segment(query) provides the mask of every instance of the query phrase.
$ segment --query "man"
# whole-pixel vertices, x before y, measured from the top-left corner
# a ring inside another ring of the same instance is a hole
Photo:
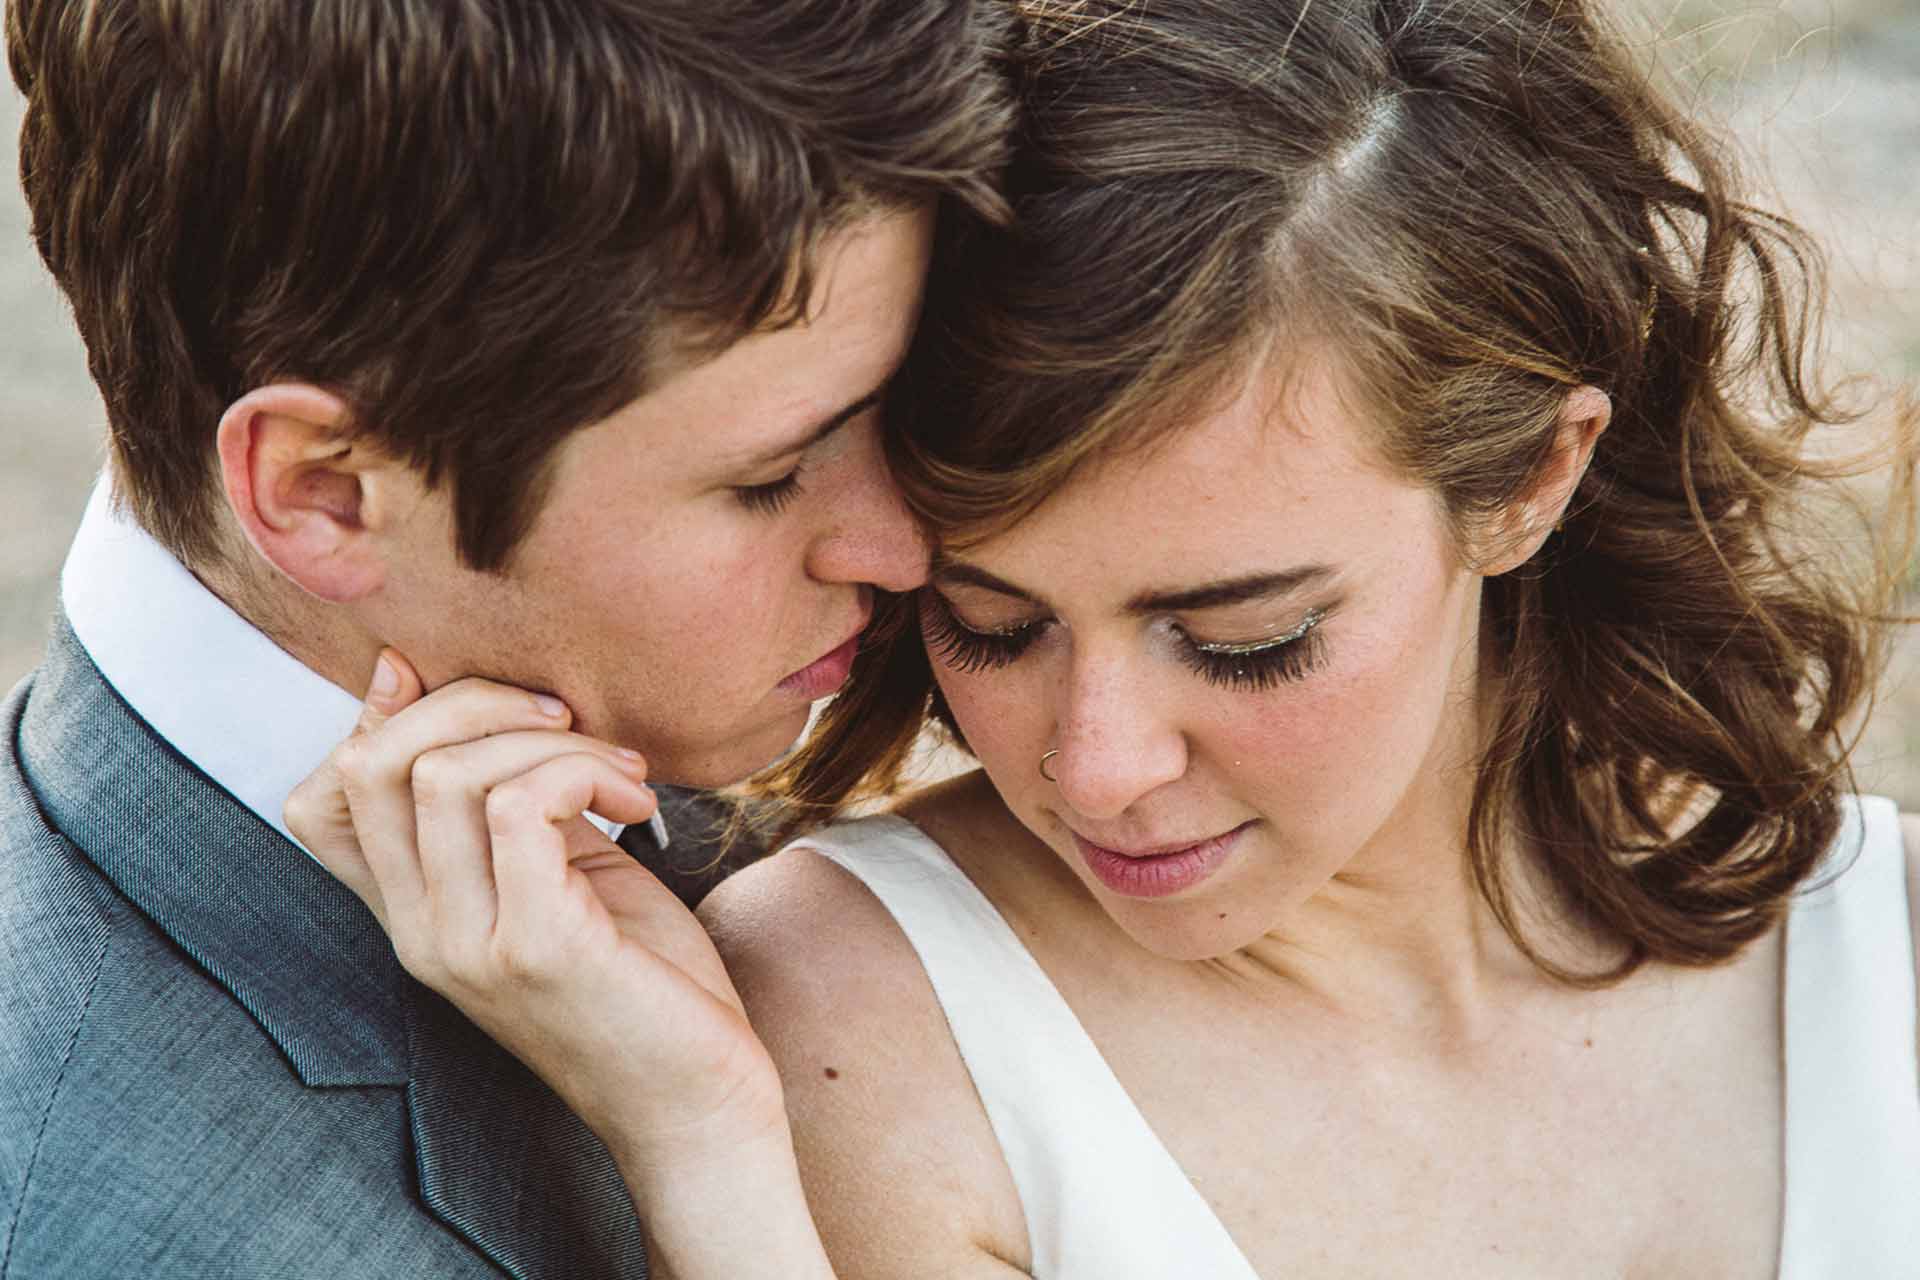
[[[891,6],[845,0],[327,0],[10,0],[6,32],[11,70],[27,101],[20,165],[40,251],[72,306],[109,414],[111,474],[76,535],[46,662],[5,702],[0,809],[0,1276],[590,1276],[645,1273],[642,1238],[608,1154],[554,1096],[445,1003],[405,977],[369,912],[285,834],[286,794],[352,727],[383,645],[407,654],[429,687],[475,673],[544,692],[559,722],[642,753],[650,777],[702,787],[738,779],[778,754],[844,673],[874,590],[915,586],[926,552],[888,482],[878,442],[878,404],[912,332],[935,203],[955,198],[992,212],[1008,108],[991,68],[1000,18],[963,0]]]

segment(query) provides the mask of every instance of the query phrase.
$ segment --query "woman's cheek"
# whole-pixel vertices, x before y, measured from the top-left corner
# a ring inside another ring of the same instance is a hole
[[[1357,638],[1296,682],[1259,695],[1225,694],[1218,700],[1213,727],[1214,754],[1241,775],[1252,774],[1267,785],[1302,792],[1316,792],[1328,786],[1353,787],[1363,783],[1356,774],[1399,752],[1400,718],[1395,708],[1408,709],[1404,673],[1393,654]]]
[[[1007,671],[964,672],[953,669],[934,656],[932,662],[936,683],[969,745],[977,756],[987,749],[997,731],[1005,727],[1002,711],[1011,709],[1009,705],[1017,700],[1008,696],[1008,689],[1012,682]]]
[[[936,681],[972,753],[1011,802],[1022,777],[1018,764],[1023,757],[1036,763],[1052,732],[1046,720],[1046,704],[1037,691],[1026,689],[1017,666],[973,672],[956,671],[934,656],[932,662]]]

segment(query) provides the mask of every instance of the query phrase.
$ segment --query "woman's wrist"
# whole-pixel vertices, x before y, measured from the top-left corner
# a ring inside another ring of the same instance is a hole
[[[774,1125],[708,1126],[699,1134],[680,1134],[662,1142],[659,1135],[613,1148],[646,1237],[653,1274],[672,1280],[747,1280],[761,1275],[789,1280],[831,1280],[832,1270],[807,1206],[785,1113]]]
[[[648,1190],[686,1174],[724,1165],[739,1153],[758,1153],[756,1159],[777,1160],[780,1152],[791,1153],[791,1134],[781,1082],[770,1057],[761,1052],[760,1070],[742,1071],[722,1093],[695,1102],[687,1089],[659,1099],[635,1085],[618,1094],[566,1098],[610,1150],[630,1187]],[[567,1079],[564,1071],[549,1078]]]

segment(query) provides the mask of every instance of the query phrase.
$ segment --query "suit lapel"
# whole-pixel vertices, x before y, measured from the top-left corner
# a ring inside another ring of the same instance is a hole
[[[82,850],[107,878],[249,1012],[308,1086],[405,1086],[423,1201],[428,1209],[512,1275],[532,1280],[646,1276],[641,1237],[623,1184],[606,1149],[549,1089],[453,1008],[401,972],[387,938],[362,903],[307,855],[183,759],[117,696],[61,617],[29,691],[19,730],[20,765],[51,826]]]
[[[408,1012],[414,1071],[408,1092],[423,1197],[432,1210],[512,1274],[532,1280],[646,1276],[647,1270],[641,1234],[623,1183],[607,1149],[567,1107],[529,1071],[434,993],[415,985]]]
[[[401,974],[389,943],[363,904],[298,848],[183,759],[118,697],[61,618],[49,643],[47,660],[35,673],[20,727],[20,763],[49,821],[149,918],[237,1000],[284,1052],[300,1079],[309,1086],[401,1085],[406,1081],[406,1031],[398,997]]]

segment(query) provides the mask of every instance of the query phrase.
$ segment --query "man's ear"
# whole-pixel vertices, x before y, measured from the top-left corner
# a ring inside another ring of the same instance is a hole
[[[1494,556],[1479,568],[1487,577],[1507,572],[1528,561],[1560,523],[1590,463],[1595,446],[1611,420],[1611,400],[1607,393],[1592,385],[1581,385],[1566,393],[1557,416],[1554,444],[1531,489],[1520,497],[1500,524],[1492,541]]]
[[[230,406],[219,424],[217,439],[223,485],[230,508],[253,548],[287,578],[315,597],[338,604],[361,599],[382,586],[387,572],[379,541],[369,526],[370,486],[394,468],[392,462],[353,442],[347,431],[350,410],[339,396],[309,384],[277,383],[253,389]]]

